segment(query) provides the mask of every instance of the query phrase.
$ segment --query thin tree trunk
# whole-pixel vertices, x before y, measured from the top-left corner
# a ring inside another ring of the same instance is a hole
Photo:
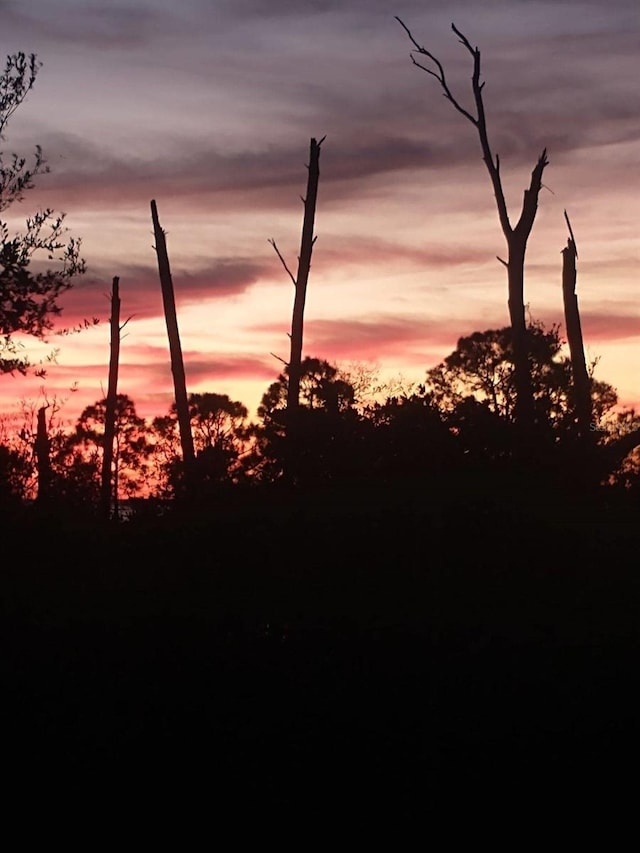
[[[46,420],[46,406],[43,406],[38,409],[37,420],[37,429],[35,445],[35,452],[37,465],[38,479],[38,492],[37,496],[38,504],[46,504],[50,497],[50,484],[51,476],[50,453],[50,443],[48,435]]]
[[[525,249],[513,234],[506,234],[509,260],[507,266],[508,290],[508,306],[512,336],[514,367],[514,381],[516,392],[515,413],[516,423],[520,431],[522,448],[530,444],[534,420],[534,404],[529,362],[529,349],[524,296],[524,261]]]
[[[120,345],[120,312],[119,277],[115,276],[112,283],[110,330],[110,356],[108,384],[105,412],[104,445],[101,478],[101,512],[108,520],[111,516],[113,498],[115,514],[117,518],[117,492],[113,488],[112,474],[117,400],[117,391]]]
[[[516,391],[516,420],[520,433],[521,451],[526,459],[534,445],[534,431],[536,425],[534,399],[529,360],[529,343],[525,311],[524,278],[526,247],[536,217],[539,194],[542,186],[542,174],[547,164],[546,149],[542,152],[531,174],[530,186],[525,190],[520,216],[515,227],[510,224],[500,176],[500,162],[497,156],[493,160],[488,144],[483,112],[480,135],[486,163],[495,191],[500,222],[508,247],[507,277],[508,281],[508,303],[514,351],[514,379]],[[481,83],[477,95],[477,101],[481,103]]]
[[[562,251],[563,260],[562,269],[562,283],[565,323],[570,355],[576,400],[576,411],[579,435],[584,439],[591,436],[592,407],[591,400],[591,382],[586,364],[578,301],[575,289],[577,277],[576,266],[577,253],[575,242],[572,235],[568,239],[567,246]]]
[[[304,213],[300,251],[296,277],[291,271],[273,239],[269,240],[294,286],[295,290],[290,339],[290,355],[287,367],[288,380],[286,414],[286,436],[287,450],[285,466],[285,477],[295,481],[296,460],[300,450],[300,409],[299,402],[302,366],[304,312],[313,248],[316,238],[313,233],[318,190],[320,149],[325,137],[318,141],[312,137],[310,141],[310,148],[306,197],[303,199]]]
[[[292,316],[290,356],[288,368],[288,385],[287,404],[288,424],[295,420],[299,404],[303,342],[304,311],[313,247],[316,239],[313,234],[319,177],[319,162],[321,139],[319,143],[315,138],[311,138],[310,143],[307,190],[304,202],[304,215],[297,275],[295,281],[295,296]]]
[[[192,494],[195,455],[190,421],[185,371],[177,320],[174,292],[166,244],[165,233],[161,227],[159,221],[156,202],[152,199],[151,208],[163,301],[170,351],[177,415],[178,420],[187,493]]]

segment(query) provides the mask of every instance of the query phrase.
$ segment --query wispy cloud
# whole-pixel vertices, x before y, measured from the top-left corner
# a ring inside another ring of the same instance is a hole
[[[96,399],[106,376],[110,284],[114,274],[120,276],[123,318],[133,316],[122,353],[122,381],[150,410],[172,396],[166,349],[153,347],[166,337],[149,210],[149,200],[156,197],[166,234],[191,381],[233,383],[255,399],[263,382],[280,370],[268,350],[287,345],[291,305],[290,285],[266,241],[273,236],[294,270],[299,242],[309,137],[327,135],[322,151],[319,200],[305,348],[331,360],[372,359],[422,371],[453,349],[459,336],[507,319],[504,272],[495,259],[504,247],[475,129],[443,97],[436,80],[410,64],[408,39],[393,14],[399,14],[419,39],[442,60],[452,87],[462,103],[472,109],[470,56],[451,31],[451,19],[481,48],[491,146],[500,154],[509,205],[515,219],[536,158],[546,145],[551,160],[528,254],[527,295],[535,315],[561,322],[560,251],[566,239],[562,211],[569,208],[580,249],[578,289],[587,344],[627,348],[628,358],[612,361],[628,385],[637,382],[637,310],[635,304],[638,261],[634,177],[638,170],[640,94],[637,84],[637,0],[514,0],[406,1],[396,10],[383,0],[219,0],[112,2],[93,0],[6,0],[1,5],[5,50],[36,51],[44,64],[34,89],[10,125],[6,149],[30,151],[40,142],[52,168],[11,214],[19,219],[41,205],[67,211],[71,232],[82,234],[89,272],[62,301],[64,326],[99,315],[101,329],[64,340],[62,361],[52,372],[49,387],[62,391],[78,376],[82,384],[73,401]],[[0,388],[5,399],[16,395],[19,382]]]

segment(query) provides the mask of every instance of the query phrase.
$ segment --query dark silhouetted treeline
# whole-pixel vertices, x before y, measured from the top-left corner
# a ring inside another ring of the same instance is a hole
[[[133,793],[138,784],[155,797],[212,797],[223,810],[294,809],[299,817],[365,814],[382,807],[405,816],[462,798],[509,808],[535,795],[553,798],[590,790],[604,778],[616,780],[636,730],[640,528],[637,470],[603,483],[597,465],[589,472],[579,439],[574,439],[566,369],[554,358],[534,373],[534,397],[544,417],[535,467],[511,453],[510,376],[498,358],[492,386],[484,343],[494,354],[502,332],[467,338],[416,392],[358,408],[349,379],[318,359],[305,364],[295,448],[286,442],[286,372],[265,393],[258,425],[246,425],[246,409],[223,396],[203,395],[189,401],[201,478],[197,499],[182,496],[175,413],[159,423],[174,443],[166,451],[168,497],[142,500],[127,521],[107,520],[89,509],[100,504],[100,476],[89,491],[61,491],[56,503],[15,504],[3,512],[2,608],[4,709],[12,731],[7,760],[14,778],[53,775],[52,767]],[[145,454],[155,438],[122,400],[120,453]],[[84,449],[83,464],[99,470],[99,410],[81,417],[75,439]],[[465,370],[495,392],[464,393]],[[553,347],[554,336],[538,329],[540,348]],[[599,385],[593,400],[611,401],[611,390]]]
[[[464,821],[470,801],[501,821],[516,808],[539,812],[577,796],[586,815],[591,802],[635,775],[633,747],[638,728],[640,425],[635,411],[619,411],[615,389],[593,378],[584,359],[575,288],[575,243],[572,236],[564,257],[564,307],[571,322],[571,360],[562,357],[559,330],[525,322],[523,280],[525,252],[547,163],[545,148],[534,167],[518,223],[512,228],[485,126],[479,50],[454,30],[474,61],[473,89],[477,114],[466,113],[448,89],[443,67],[405,28],[420,59],[478,131],[508,249],[510,328],[471,333],[418,385],[397,392],[359,384],[356,377],[319,358],[302,358],[302,317],[313,238],[314,182],[308,193],[292,331],[292,364],[267,388],[254,423],[243,404],[217,392],[187,394],[164,237],[152,205],[171,347],[177,406],[147,422],[126,393],[116,393],[119,303],[114,281],[109,397],[85,408],[72,430],[62,429],[56,403],[25,412],[24,423],[0,442],[0,618],[4,785],[28,802],[31,822],[41,821],[36,786],[75,823],[89,798],[116,812],[118,798],[136,809],[144,798],[154,803],[154,821],[160,826],[181,803],[210,816],[212,840],[221,837],[217,818],[232,815],[262,831],[261,816],[303,823],[307,837],[321,821],[417,816],[424,822],[452,803]],[[0,372],[29,369],[10,337],[18,331],[42,337],[72,276],[85,270],[77,242],[60,243],[63,219],[47,212],[29,223],[23,249],[0,228],[3,255]],[[16,53],[1,74],[6,89],[0,130],[33,85],[38,64]],[[16,159],[5,169],[0,210],[16,200],[44,165],[38,148],[32,172]],[[33,278],[28,268],[33,251],[43,249],[67,261],[64,273]],[[321,145],[312,140],[310,179]],[[37,235],[49,223],[51,241]],[[104,825],[91,828],[91,844]]]

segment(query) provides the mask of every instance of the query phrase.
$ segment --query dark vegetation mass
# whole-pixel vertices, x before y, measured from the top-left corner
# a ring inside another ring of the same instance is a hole
[[[614,773],[635,728],[640,486],[639,417],[618,407],[615,390],[585,366],[575,289],[575,244],[572,234],[562,259],[569,357],[559,328],[525,322],[521,288],[526,239],[532,227],[546,151],[535,166],[519,225],[511,228],[500,187],[499,160],[492,155],[484,124],[478,52],[456,31],[473,57],[477,115],[464,114],[477,128],[507,241],[511,326],[469,334],[420,384],[402,388],[381,385],[363,368],[344,371],[320,358],[303,357],[303,312],[311,258],[321,143],[313,138],[298,272],[295,276],[271,241],[295,288],[290,361],[266,392],[254,422],[242,403],[219,393],[187,393],[168,256],[155,202],[151,202],[176,393],[172,410],[149,421],[138,417],[134,400],[116,388],[120,333],[119,279],[114,279],[108,396],[83,410],[73,430],[61,428],[55,404],[25,413],[24,423],[0,443],[0,518],[3,540],[2,583],[3,668],[12,773],[45,778],[63,766],[81,779],[96,773],[123,786],[143,777],[148,790],[186,788],[237,804],[253,801],[320,814],[386,806],[402,814],[465,795],[507,803],[534,791],[549,796]],[[27,237],[0,236],[0,363],[3,373],[31,369],[13,341],[18,331],[43,336],[57,310],[57,298],[83,269],[77,241],[61,244],[61,219],[48,211],[27,222]],[[35,80],[36,60],[10,56],[2,79],[0,132]],[[2,209],[20,197],[44,162],[39,150],[31,170],[18,158],[2,166]],[[459,111],[440,64],[409,35],[419,55]],[[62,257],[57,271],[31,273],[32,256],[40,250]]]

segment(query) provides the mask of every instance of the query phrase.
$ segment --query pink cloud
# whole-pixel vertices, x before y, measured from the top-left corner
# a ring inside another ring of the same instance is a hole
[[[581,312],[581,324],[585,341],[603,342],[637,338],[640,347],[640,316],[631,314],[605,313],[598,314],[586,312]],[[637,357],[640,364],[640,349]]]

